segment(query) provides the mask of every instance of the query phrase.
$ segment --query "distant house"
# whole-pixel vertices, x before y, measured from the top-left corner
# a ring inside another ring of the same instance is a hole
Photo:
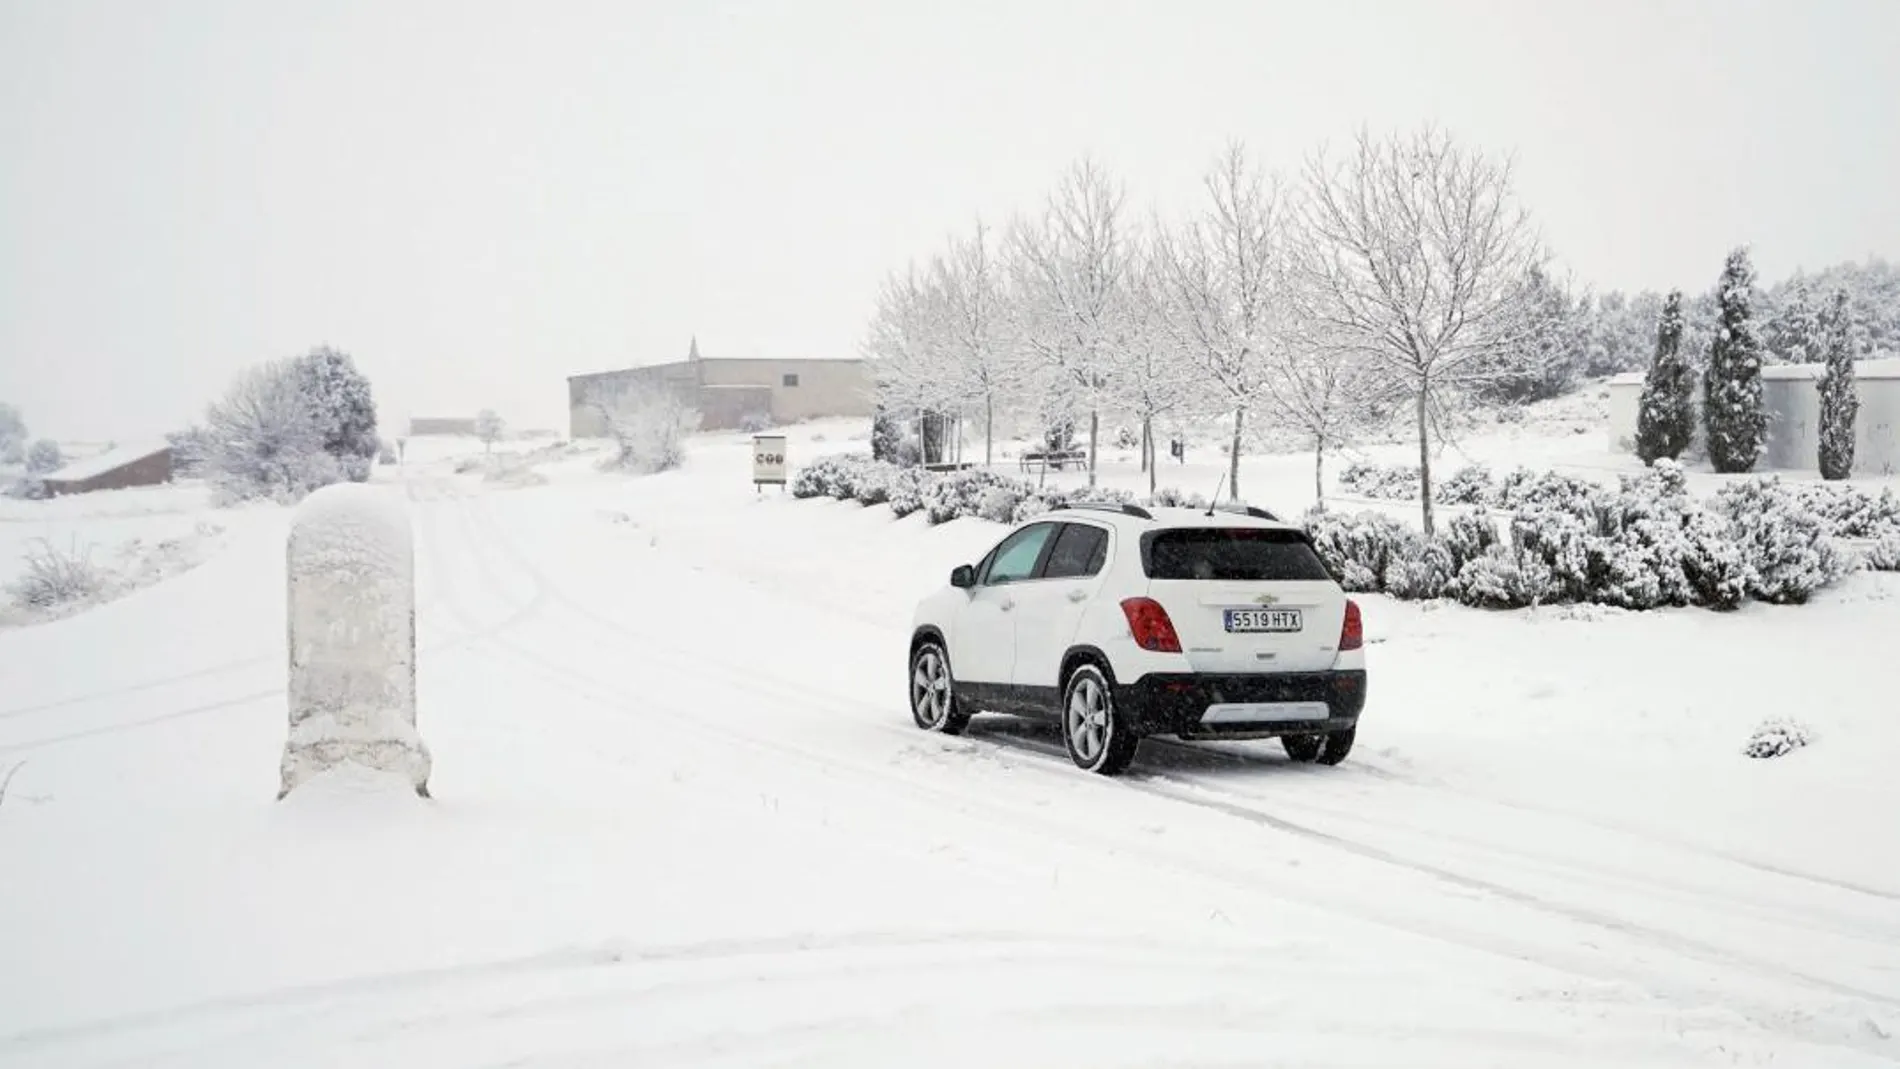
[[[1769,365],[1762,369],[1764,407],[1768,415],[1768,432],[1759,470],[1817,470],[1820,420],[1818,381],[1825,367],[1820,364]],[[1856,365],[1856,383],[1860,406],[1855,422],[1856,442],[1853,475],[1888,476],[1900,473],[1900,358],[1860,360]],[[1614,452],[1633,452],[1644,373],[1632,372],[1609,379],[1609,438]],[[1693,395],[1698,410],[1692,451],[1701,451],[1703,431],[1699,411],[1703,392],[1699,381]]]
[[[173,476],[173,456],[171,446],[162,440],[117,446],[100,454],[74,461],[43,477],[42,481],[49,494],[55,496],[96,491],[158,485],[170,482]]]
[[[428,418],[412,418],[409,422],[409,436],[463,436],[472,437],[476,435],[476,419],[472,417],[432,417]]]
[[[702,430],[734,430],[753,424],[779,424],[808,419],[872,415],[875,400],[869,368],[863,359],[701,358],[694,340],[686,360],[568,377],[571,438],[603,437],[607,431],[599,406],[622,388],[638,385],[670,390],[699,413]]]

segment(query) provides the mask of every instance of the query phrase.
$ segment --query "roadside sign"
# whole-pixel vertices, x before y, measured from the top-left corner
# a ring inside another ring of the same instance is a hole
[[[786,438],[781,435],[755,435],[753,439],[753,479],[756,489],[772,483],[783,488],[787,482]]]

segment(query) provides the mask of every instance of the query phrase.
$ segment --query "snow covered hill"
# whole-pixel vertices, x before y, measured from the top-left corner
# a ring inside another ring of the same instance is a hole
[[[702,436],[683,470],[636,480],[599,475],[586,451],[548,452],[532,478],[486,478],[447,449],[376,474],[401,483],[418,529],[420,728],[436,758],[429,803],[364,777],[335,777],[273,803],[285,729],[282,513],[251,511],[205,564],[74,617],[0,633],[0,778],[18,766],[0,808],[1,1066],[1208,1065],[1880,1065],[1900,1061],[1900,862],[1889,666],[1864,652],[1900,641],[1900,576],[1859,574],[1806,608],[1489,613],[1367,599],[1372,690],[1354,759],[1333,770],[1290,765],[1271,744],[1147,745],[1125,782],[1079,774],[1041,728],[981,718],[961,740],[918,733],[903,706],[905,631],[913,600],[992,543],[1001,529],[754,491],[742,436]],[[1303,509],[1310,457],[1248,461],[1249,496]],[[1787,716],[1812,726],[1816,743],[1779,761],[1748,761],[1739,748],[1761,720]],[[793,429],[793,461],[860,446],[841,425]],[[1180,486],[1216,470],[1212,455],[1181,472]]]

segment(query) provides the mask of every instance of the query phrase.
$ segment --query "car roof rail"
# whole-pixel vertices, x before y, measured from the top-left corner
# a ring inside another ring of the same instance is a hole
[[[1103,502],[1078,502],[1069,504],[1063,507],[1070,510],[1104,511],[1114,512],[1146,520],[1153,520],[1153,514],[1143,507],[1125,503],[1120,504]]]
[[[1229,502],[1214,505],[1214,510],[1237,514],[1242,514],[1255,518],[1275,522],[1283,522],[1278,516],[1268,510],[1250,505],[1242,505]]]

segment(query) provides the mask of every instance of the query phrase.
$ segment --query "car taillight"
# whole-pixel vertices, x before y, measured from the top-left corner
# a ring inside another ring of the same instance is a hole
[[[1347,599],[1338,650],[1342,652],[1362,649],[1364,640],[1363,623],[1360,607],[1353,599]]]
[[[1179,653],[1182,649],[1178,635],[1167,612],[1158,602],[1146,597],[1124,599],[1120,604],[1135,641],[1142,649],[1157,652]]]

